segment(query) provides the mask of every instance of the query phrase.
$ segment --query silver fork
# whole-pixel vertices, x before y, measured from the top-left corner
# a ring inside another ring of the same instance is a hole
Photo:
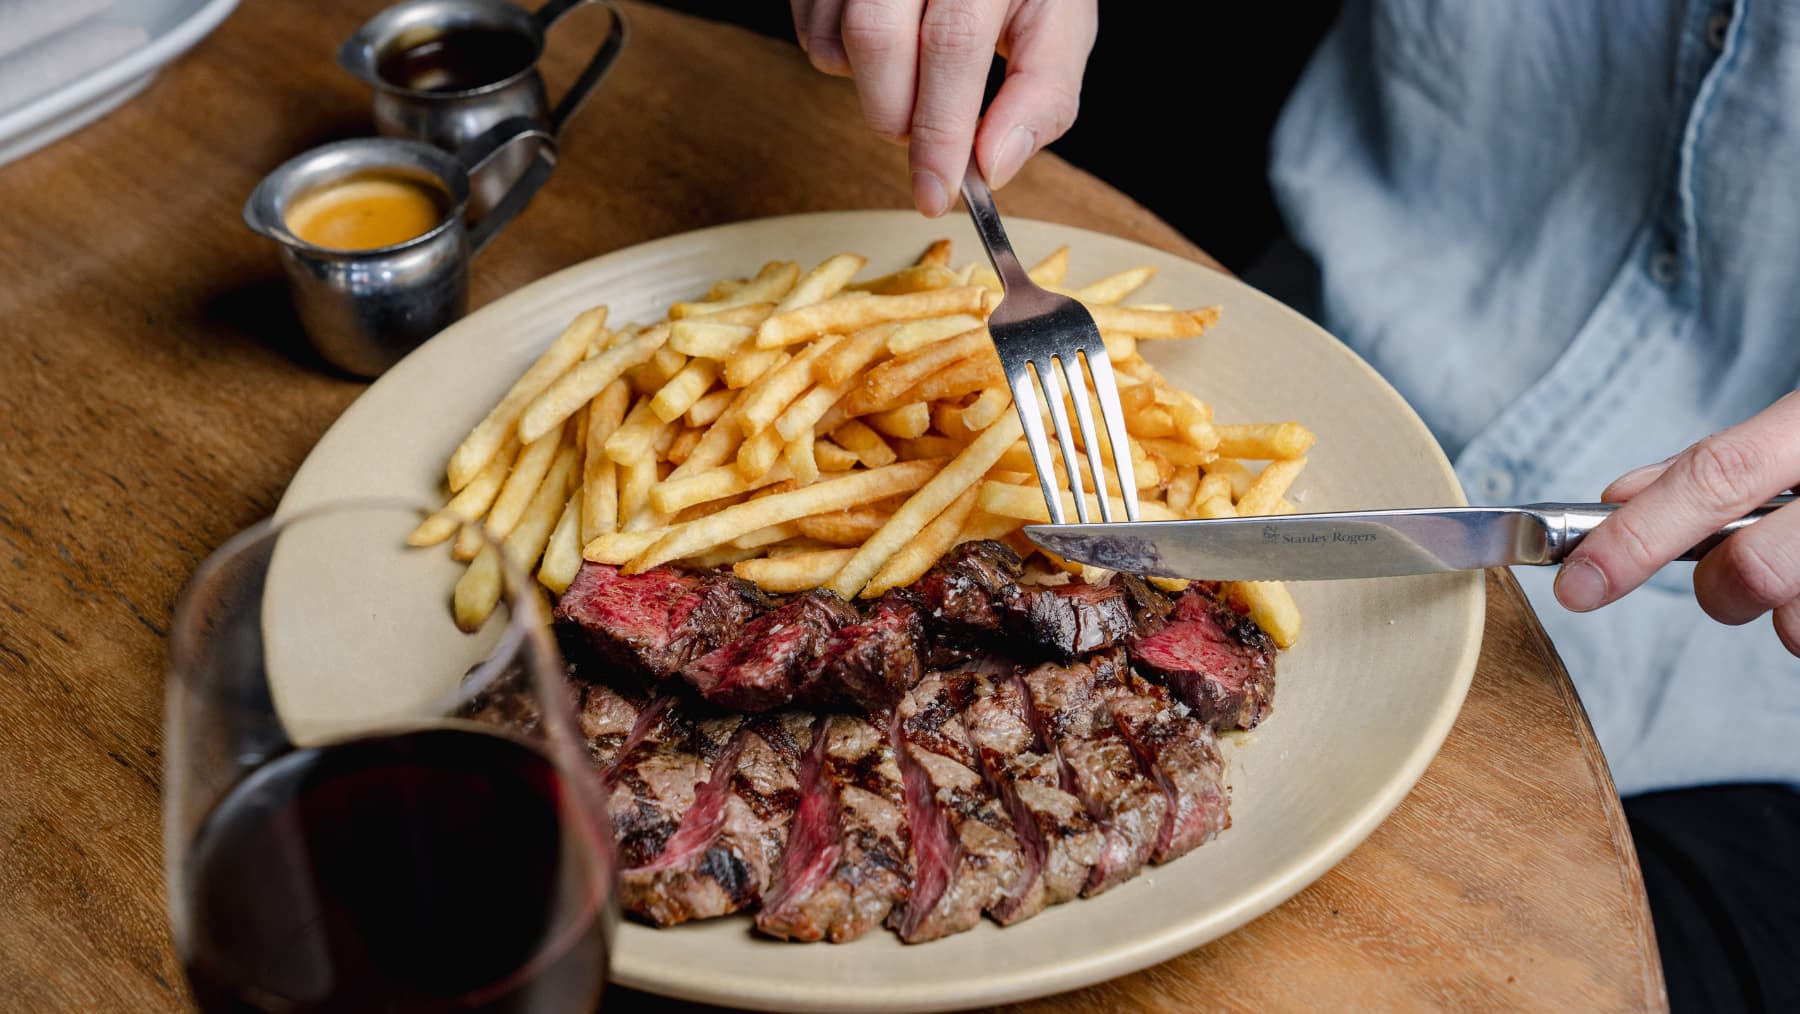
[[[1106,489],[1100,446],[1092,419],[1080,360],[1085,358],[1110,444],[1127,519],[1139,521],[1139,508],[1128,440],[1115,379],[1098,330],[1089,312],[1075,299],[1046,291],[1031,280],[1010,245],[986,182],[972,158],[961,189],[975,226],[1004,289],[1003,299],[989,317],[988,327],[1009,384],[1053,524],[1066,523],[1055,468],[1040,412],[1030,408],[1042,403],[1051,417],[1081,524],[1091,522],[1076,452],[1061,394],[1065,386],[1075,413],[1094,481],[1102,521],[1114,521]],[[1033,386],[1033,371],[1044,395],[1040,403]]]

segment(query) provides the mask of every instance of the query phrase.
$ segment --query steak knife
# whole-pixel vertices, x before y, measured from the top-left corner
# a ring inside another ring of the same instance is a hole
[[[1135,574],[1217,580],[1323,580],[1408,575],[1519,565],[1552,565],[1559,562],[1620,505],[1603,503],[1542,503],[1521,506],[1407,509],[1151,522],[1025,526],[1024,533],[1039,546],[1069,560]],[[1678,559],[1695,561],[1732,534],[1795,499],[1785,494],[1705,538]]]

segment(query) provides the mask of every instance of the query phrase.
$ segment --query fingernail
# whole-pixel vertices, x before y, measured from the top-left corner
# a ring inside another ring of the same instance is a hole
[[[1004,139],[996,159],[990,182],[995,187],[1003,186],[1019,171],[1035,147],[1035,131],[1020,124],[1014,127]]]
[[[914,170],[913,175],[913,192],[915,203],[927,216],[936,217],[945,213],[948,209],[947,189],[939,176],[934,172],[927,170]]]
[[[1560,571],[1554,583],[1554,591],[1557,598],[1565,607],[1573,611],[1584,612],[1597,608],[1604,603],[1607,593],[1607,580],[1604,574],[1597,566],[1584,558],[1567,564]]]

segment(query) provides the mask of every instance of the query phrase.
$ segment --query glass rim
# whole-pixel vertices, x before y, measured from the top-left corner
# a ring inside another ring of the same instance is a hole
[[[432,507],[405,497],[368,496],[323,501],[285,512],[278,506],[276,512],[233,534],[206,556],[184,584],[173,608],[168,642],[167,691],[191,686],[181,659],[197,657],[203,651],[193,617],[199,596],[233,563],[254,547],[274,540],[289,529],[320,518],[359,513],[407,513],[422,520],[436,512]],[[517,656],[534,633],[549,640],[547,616],[542,615],[540,601],[531,591],[529,580],[484,528],[477,529],[485,551],[491,549],[498,557],[501,580],[500,603],[506,608],[505,626],[492,650],[450,689],[403,712],[369,715],[370,729],[352,734],[357,735],[430,712],[445,715],[487,689],[506,670],[507,660]]]

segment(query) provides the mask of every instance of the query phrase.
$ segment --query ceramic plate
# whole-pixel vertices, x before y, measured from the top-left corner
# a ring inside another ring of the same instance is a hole
[[[117,0],[104,19],[144,28],[150,37],[148,43],[113,62],[14,109],[0,111],[0,166],[47,145],[112,111],[144,89],[162,66],[177,58],[213,30],[237,6],[238,0]]]
[[[1132,972],[1208,942],[1271,909],[1316,879],[1361,842],[1415,785],[1457,716],[1477,660],[1485,602],[1481,573],[1293,585],[1305,624],[1301,642],[1282,656],[1275,710],[1263,727],[1229,746],[1232,826],[1218,840],[1096,898],[1075,901],[1003,930],[992,924],[937,942],[908,947],[883,930],[849,945],[799,945],[759,939],[742,916],[661,930],[623,925],[613,954],[615,979],[624,985],[697,1001],[786,1011],[902,1011],[971,1006],[1050,994]],[[452,326],[392,369],[347,410],[302,465],[281,510],[348,496],[395,495],[438,503],[446,457],[512,381],[579,310],[604,302],[617,322],[652,319],[672,300],[693,297],[717,277],[746,275],[777,257],[809,264],[846,249],[868,255],[873,272],[901,266],[939,235],[954,237],[958,262],[979,255],[972,229],[958,218],[932,222],[904,212],[855,212],[759,220],[675,236],[599,257],[531,284]],[[1263,294],[1210,269],[1123,239],[1015,218],[1007,226],[1028,264],[1063,242],[1073,246],[1070,280],[1080,283],[1135,264],[1155,264],[1159,274],[1134,300],[1191,306],[1223,304],[1223,321],[1202,340],[1141,346],[1171,379],[1212,403],[1221,421],[1301,420],[1320,437],[1292,498],[1310,510],[1462,504],[1462,493],[1447,461],[1415,413],[1378,375],[1331,336]],[[289,689],[377,713],[431,691],[402,680],[372,677],[352,687]],[[424,659],[462,651],[422,641],[388,647]],[[417,596],[416,609],[444,616],[445,596]],[[380,590],[346,587],[347,606]]]

